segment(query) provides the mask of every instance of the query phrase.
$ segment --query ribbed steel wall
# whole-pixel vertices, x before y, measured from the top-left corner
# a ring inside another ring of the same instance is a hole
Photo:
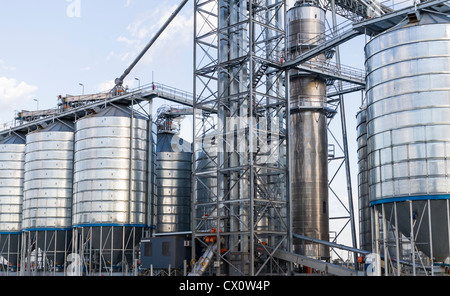
[[[191,230],[191,190],[192,156],[190,144],[184,141],[176,135],[165,133],[158,134],[157,155],[156,169],[157,199],[157,217],[156,228],[158,233],[179,232],[187,231]]]
[[[97,115],[83,118],[76,122],[74,172],[74,188],[73,221],[74,226],[93,225],[146,225],[147,207],[146,197],[147,183],[146,175],[147,165],[147,123],[145,119],[138,117],[132,119],[130,113],[125,112],[126,106],[119,108],[111,106]]]
[[[57,229],[70,229],[72,225],[72,188],[73,166],[73,142],[74,134],[72,124],[67,122],[56,122],[43,129],[32,132],[26,136],[26,148],[24,182],[23,215],[22,230]]]
[[[24,177],[25,149],[25,139],[14,135],[13,135],[1,141],[0,142],[0,233],[16,233],[21,231],[22,217],[23,181]]]
[[[450,154],[450,32],[449,19],[443,16],[422,13],[418,23],[400,24],[396,29],[382,34],[371,40],[365,47],[367,78],[367,146],[369,178],[369,193],[371,205],[383,204],[387,207],[392,207],[393,201],[398,203],[398,218],[400,231],[410,238],[410,212],[405,201],[413,201],[413,219],[422,219],[422,223],[414,226],[416,240],[424,243],[416,245],[430,257],[431,253],[430,246],[433,245],[432,255],[438,260],[442,260],[449,255],[448,228],[448,211],[445,201],[450,198],[450,185],[449,180],[450,164],[448,158]]]
[[[25,155],[25,135],[19,135],[14,134],[0,141],[0,256],[4,258],[8,263],[10,268],[15,271],[19,265],[21,237],[22,214],[23,192],[24,169]]]

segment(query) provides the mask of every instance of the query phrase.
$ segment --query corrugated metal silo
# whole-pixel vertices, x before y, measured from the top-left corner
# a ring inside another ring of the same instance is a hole
[[[13,134],[0,141],[0,256],[5,259],[10,268],[16,269],[18,265],[20,256],[21,228],[22,218],[23,187],[25,152],[25,135]]]
[[[85,117],[76,122],[74,169],[73,224],[80,236],[79,248],[78,252],[83,253],[83,245],[87,244],[99,255],[96,263],[91,264],[99,264],[100,272],[102,268],[122,268],[119,263],[131,260],[127,254],[133,250],[134,244],[142,236],[142,232],[147,225],[147,163],[148,155],[147,146],[148,134],[147,119],[133,112],[126,105],[110,105],[103,109],[97,114]]]
[[[32,256],[28,253],[32,250],[36,253],[43,252],[41,265],[44,271],[49,261],[53,267],[61,268],[65,260],[65,254],[71,238],[72,183],[73,171],[73,140],[74,134],[72,122],[64,121],[56,121],[43,128],[30,133],[26,137],[26,148],[25,161],[22,227],[28,246],[24,251],[28,252],[26,256]]]
[[[395,212],[397,216],[386,214],[386,218],[393,223],[396,216],[399,231],[409,238],[414,237],[413,242],[418,249],[438,261],[442,261],[449,256],[449,198],[450,186],[448,173],[450,169],[448,158],[450,151],[450,58],[449,54],[450,42],[450,20],[447,16],[422,12],[417,18],[413,17],[392,29],[374,38],[365,46],[367,79],[367,144],[370,204],[377,208],[384,207],[385,214]]]
[[[192,149],[191,144],[178,137],[178,135],[168,132],[158,132],[157,147],[156,179],[157,187],[157,221],[156,225],[157,233],[180,232],[191,231],[191,185],[192,163]]]

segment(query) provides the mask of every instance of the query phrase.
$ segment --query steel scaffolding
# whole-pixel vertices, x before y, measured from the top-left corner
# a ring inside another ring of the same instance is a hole
[[[194,124],[193,211],[193,244],[207,247],[208,243],[205,239],[214,236],[213,242],[219,245],[215,248],[214,269],[209,273],[233,275],[283,274],[287,272],[287,264],[281,264],[269,254],[259,251],[269,246],[276,249],[287,249],[289,245],[288,194],[287,146],[288,120],[285,72],[281,67],[285,57],[285,1],[273,0],[254,1],[206,0],[196,0],[195,5],[195,41]],[[206,105],[216,113],[206,117],[201,111]]]

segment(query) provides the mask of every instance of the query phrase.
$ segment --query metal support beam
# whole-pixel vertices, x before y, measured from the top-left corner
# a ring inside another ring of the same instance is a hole
[[[266,246],[262,249],[262,245],[260,249],[266,252],[270,252],[273,257],[289,262],[300,265],[310,267],[318,271],[322,272],[326,275],[347,276],[361,276],[365,273],[360,272],[327,262],[315,259],[302,255],[278,249],[274,251]]]
[[[197,0],[194,5],[195,14],[194,61],[194,145],[195,153],[193,171],[193,245],[204,245],[203,238],[211,235],[210,231],[214,228],[218,244],[213,260],[216,266],[210,272],[220,275],[255,275],[273,272],[272,268],[286,268],[273,265],[271,256],[257,259],[254,244],[260,241],[272,246],[282,241],[280,248],[285,248],[288,234],[287,209],[287,166],[285,162],[286,120],[286,98],[284,86],[285,71],[280,67],[285,48],[285,0],[244,1],[218,0],[213,1]],[[213,107],[214,115],[206,119],[198,111],[207,102]]]

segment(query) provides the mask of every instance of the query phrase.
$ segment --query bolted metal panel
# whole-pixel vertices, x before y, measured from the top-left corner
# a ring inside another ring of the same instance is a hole
[[[56,122],[43,129],[26,135],[26,145],[24,183],[23,214],[22,230],[37,229],[65,229],[71,227],[72,190],[73,156],[73,124],[69,122]]]
[[[157,193],[157,219],[156,228],[158,233],[177,232],[187,231],[191,230],[191,186],[192,160],[191,145],[181,140],[178,136],[171,133],[158,133],[156,173]]]
[[[13,135],[1,141],[0,142],[0,232],[20,232],[21,228],[22,218],[23,180],[24,176],[25,146],[25,140],[16,135]]]
[[[20,245],[20,235],[22,220],[23,185],[24,175],[25,149],[25,138],[17,135],[11,135],[0,142],[0,256],[6,259],[12,269],[16,269],[19,263]]]
[[[297,71],[290,71],[291,114],[290,118],[291,160],[290,169],[292,176],[292,232],[313,238],[329,241],[328,191],[328,153],[327,130],[327,116],[324,111],[326,100],[326,83],[324,79]],[[305,3],[292,7],[288,13],[288,33],[290,54],[294,57],[298,54],[313,47],[318,43],[325,29],[325,11],[319,7]],[[330,257],[328,247],[310,244],[294,239],[294,252],[321,259],[326,259]],[[315,59],[326,59],[322,54]]]
[[[99,224],[113,224],[123,225],[134,224],[145,225],[147,212],[146,194],[147,186],[147,123],[146,119],[139,117],[132,118],[126,107],[109,106],[97,115],[83,118],[76,122],[74,168],[74,187],[73,224],[77,226]]]
[[[415,245],[423,252],[439,261],[444,259],[449,255],[447,219],[448,211],[441,212],[444,204],[442,200],[448,198],[449,186],[448,178],[449,164],[447,159],[450,148],[450,98],[448,94],[450,89],[450,58],[447,53],[450,46],[450,26],[448,18],[442,15],[422,13],[418,22],[400,24],[396,30],[386,32],[371,40],[365,47],[367,78],[367,144],[369,196],[372,204],[388,203],[394,201],[413,200],[413,214],[415,218],[424,217],[421,225],[415,224],[415,236],[417,241],[428,242]],[[398,203],[397,211],[400,231],[407,237],[411,235],[409,203]],[[427,195],[431,201],[429,205],[418,200],[426,199]]]

